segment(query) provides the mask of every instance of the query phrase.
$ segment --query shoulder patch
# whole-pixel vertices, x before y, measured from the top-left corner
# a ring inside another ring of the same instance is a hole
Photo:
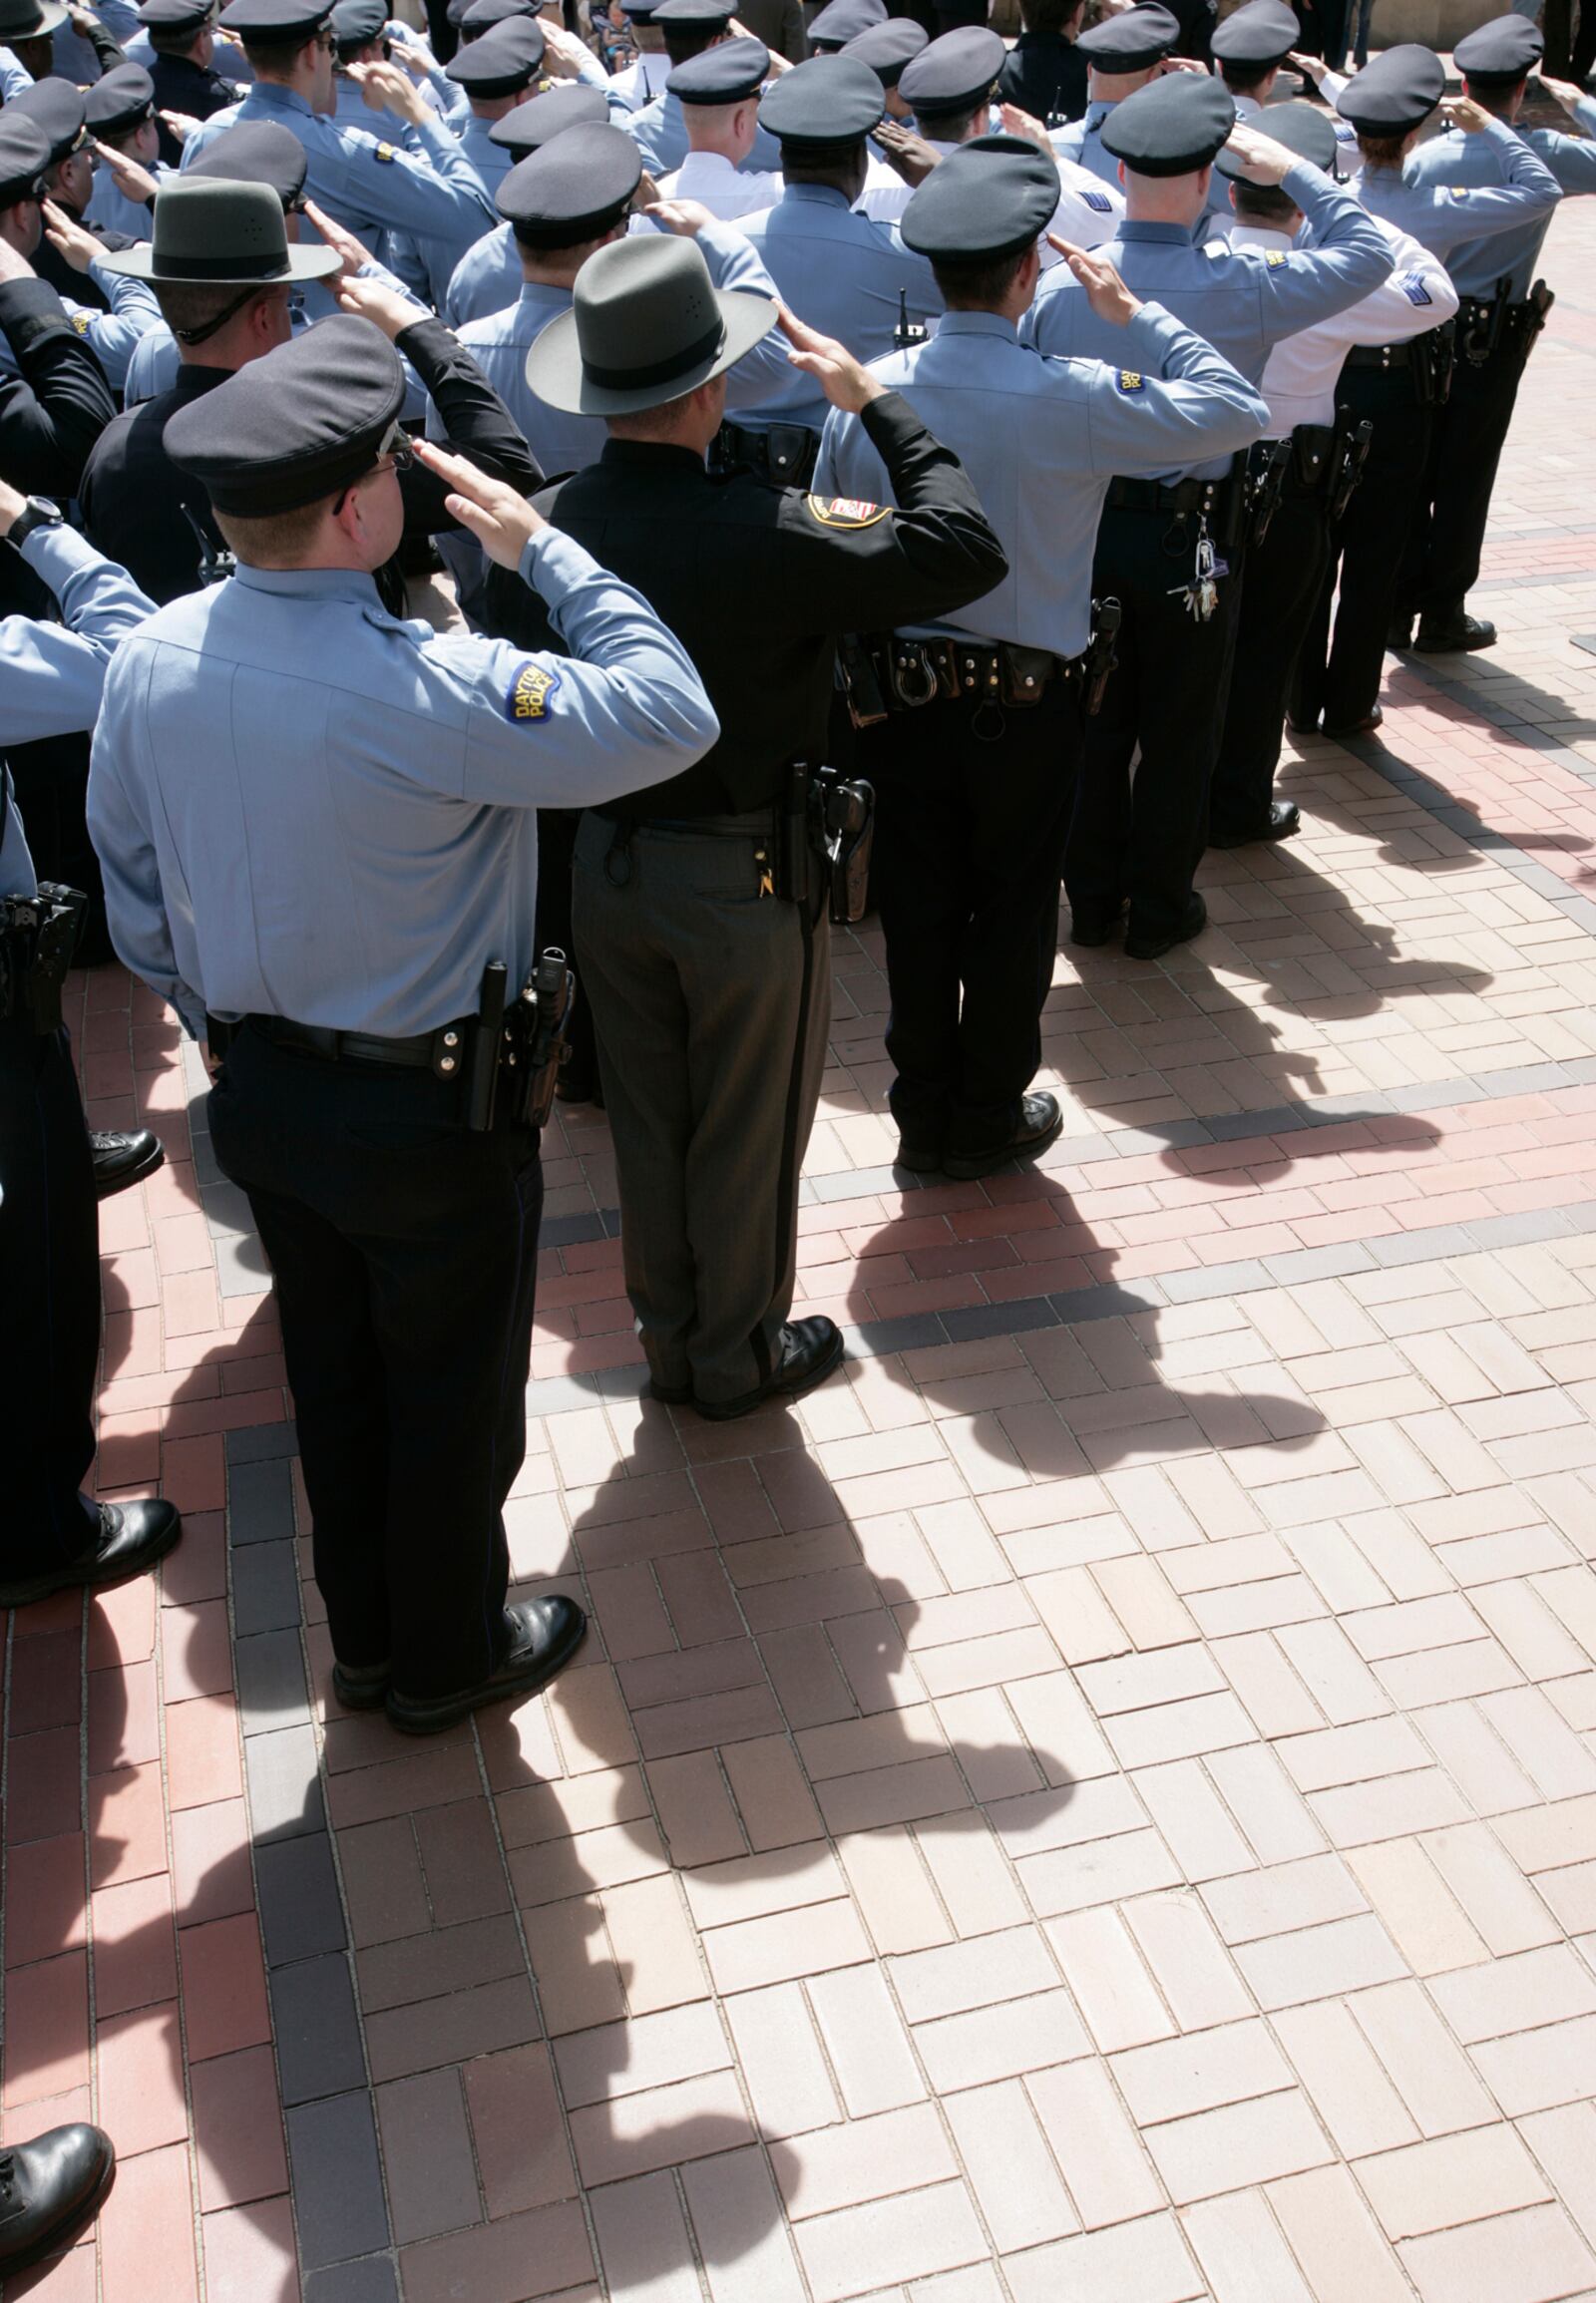
[[[72,327],[82,337],[87,335],[92,315],[87,309],[76,309],[70,315]]]
[[[379,162],[392,163],[396,157],[395,148],[388,142],[378,142],[375,148],[375,157]]]
[[[1139,372],[1120,369],[1116,377],[1117,388],[1122,394],[1131,395],[1140,393],[1144,387],[1144,376]]]
[[[1416,307],[1429,306],[1433,301],[1424,283],[1421,273],[1416,269],[1412,269],[1399,277],[1398,284],[1409,303]]]
[[[1112,213],[1113,202],[1106,192],[1086,191],[1082,194],[1084,204],[1095,212],[1104,213]]]
[[[888,516],[890,508],[862,500],[833,498],[828,499],[809,494],[806,498],[807,510],[815,521],[822,526],[836,529],[859,530],[877,524]]]
[[[1266,252],[1266,265],[1270,268],[1280,268],[1286,264],[1287,258],[1284,251],[1270,250]]]
[[[1453,186],[1446,189],[1450,196],[1456,199],[1467,198],[1470,188],[1463,186]]]
[[[530,658],[520,669],[505,698],[506,717],[514,724],[546,721],[552,714],[551,699],[560,684],[560,675]]]

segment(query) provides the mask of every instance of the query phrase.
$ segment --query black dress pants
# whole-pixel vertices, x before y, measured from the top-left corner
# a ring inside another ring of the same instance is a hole
[[[1280,753],[1287,701],[1299,649],[1315,611],[1329,552],[1327,504],[1323,486],[1308,493],[1291,476],[1262,541],[1250,543],[1226,709],[1211,793],[1210,834],[1244,837],[1258,831],[1267,820]]]
[[[1303,641],[1292,686],[1291,713],[1295,724],[1310,729],[1323,717],[1326,728],[1350,728],[1369,716],[1378,701],[1389,629],[1395,612],[1401,557],[1418,510],[1433,410],[1414,395],[1410,369],[1346,368],[1338,388],[1338,403],[1354,425],[1368,418],[1373,426],[1369,459],[1343,519],[1331,527],[1329,551],[1318,601]]]
[[[493,1131],[473,1134],[459,1122],[459,1089],[427,1072],[337,1064],[273,1044],[247,1024],[234,1040],[208,1101],[213,1144],[222,1170],[246,1192],[274,1277],[313,1532],[313,1562],[337,1659],[355,1668],[391,1661],[393,1685],[406,1696],[443,1696],[480,1682],[502,1659],[509,1561],[501,1511],[525,1454],[525,1402],[543,1186],[536,1132],[510,1124],[501,1109]]]
[[[1418,515],[1409,532],[1398,588],[1398,611],[1447,621],[1462,614],[1467,593],[1477,579],[1492,491],[1527,357],[1524,338],[1505,339],[1481,366],[1461,356],[1454,367],[1449,398],[1434,414]]]
[[[97,1208],[88,1133],[65,1030],[39,1035],[19,1019],[0,1019],[0,1298],[8,1334],[4,1379],[0,1383],[0,1464],[3,1468],[3,1507],[0,1511],[0,1580],[22,1580],[80,1556],[98,1540],[98,1522],[78,1492],[96,1449],[91,1414],[100,1339],[100,1297]]]
[[[591,1090],[600,1083],[594,1009],[577,951],[573,912],[573,863],[581,810],[538,810],[539,872],[536,911],[536,940],[540,954],[553,947],[566,953],[577,978],[576,994],[568,1020],[568,1053],[561,1077],[573,1090]]]
[[[875,785],[878,804],[872,875],[885,937],[891,1010],[885,1045],[897,1072],[888,1101],[901,1133],[915,1143],[975,1156],[1007,1142],[1019,1123],[1021,1099],[1040,1062],[1040,1020],[1057,947],[1059,872],[1081,746],[1080,688],[1055,682],[1034,706],[1011,709],[947,700],[893,716],[862,739],[860,767]]]
[[[1179,590],[1193,576],[1198,520],[1161,511],[1111,507],[1101,517],[1093,576],[1094,595],[1119,597],[1122,609],[1117,668],[1109,679],[1100,713],[1087,720],[1082,773],[1065,853],[1064,882],[1073,910],[1111,914],[1128,897],[1132,932],[1160,936],[1179,927],[1191,899],[1193,874],[1206,844],[1210,785],[1224,712],[1242,591],[1237,553],[1230,551],[1231,573],[1219,578],[1217,611],[1204,623],[1192,617]]]

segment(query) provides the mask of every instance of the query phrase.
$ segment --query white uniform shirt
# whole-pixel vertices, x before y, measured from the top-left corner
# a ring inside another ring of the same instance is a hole
[[[728,221],[772,206],[783,196],[783,178],[776,173],[748,173],[738,170],[720,154],[690,151],[680,168],[660,180],[659,190],[662,200],[689,199],[702,203],[717,218]]]

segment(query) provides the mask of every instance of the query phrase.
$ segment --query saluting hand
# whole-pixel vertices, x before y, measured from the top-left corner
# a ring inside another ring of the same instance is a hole
[[[427,441],[413,441],[414,456],[449,487],[445,506],[453,518],[473,534],[496,565],[515,571],[529,541],[549,525],[530,503],[509,486],[491,478],[470,462]]]
[[[898,122],[885,117],[870,135],[888,163],[904,182],[917,189],[939,164],[940,157],[927,141]]]
[[[1005,133],[1032,143],[1050,158],[1054,157],[1053,150],[1042,122],[1017,105],[1005,102],[999,108],[999,117]]]
[[[1451,125],[1470,135],[1482,134],[1491,126],[1493,117],[1474,101],[1460,95],[1443,99],[1439,107],[1442,117]]]
[[[36,276],[29,260],[0,233],[0,281],[32,278]]]
[[[1542,71],[1538,74],[1540,87],[1570,116],[1574,115],[1576,107],[1583,98],[1586,92],[1576,84],[1551,78]]]
[[[92,140],[94,151],[111,175],[119,192],[131,201],[146,203],[153,201],[159,190],[158,181],[153,174],[128,155],[98,140]]]
[[[1112,262],[1099,251],[1084,250],[1054,233],[1045,234],[1047,242],[1064,260],[1074,277],[1085,289],[1090,306],[1096,316],[1115,325],[1126,325],[1141,308],[1141,301],[1128,288]]]
[[[826,337],[799,321],[786,307],[778,304],[778,323],[792,348],[787,355],[792,364],[817,382],[831,405],[856,415],[873,400],[882,397],[886,388],[841,342]]]
[[[1262,186],[1280,186],[1287,172],[1300,157],[1268,136],[1252,128],[1237,124],[1232,131],[1225,148],[1241,165],[1243,173],[1248,181]]]
[[[46,233],[51,244],[76,271],[87,274],[93,261],[106,252],[103,243],[77,222],[55,202],[47,199],[41,203]]]
[[[307,198],[304,203],[304,212],[323,241],[339,255],[343,269],[337,280],[339,284],[372,260],[370,252],[354,233],[332,218],[314,202]]]
[[[0,538],[7,536],[13,523],[24,512],[26,500],[20,492],[0,479]]]
[[[184,145],[192,134],[202,125],[198,117],[172,110],[161,109],[157,112],[159,118],[180,146]]]
[[[380,277],[364,277],[347,271],[337,276],[335,292],[341,310],[371,320],[394,342],[405,330],[430,315],[426,309]]]
[[[344,69],[359,86],[364,104],[375,112],[389,111],[410,125],[419,125],[426,119],[427,109],[418,89],[399,67],[389,62],[376,61],[368,63],[351,63]]]
[[[654,200],[644,204],[643,210],[661,229],[679,236],[693,237],[715,220],[711,211],[701,203],[690,199]]]
[[[1321,87],[1331,68],[1326,59],[1293,51],[1288,54],[1286,61],[1302,74],[1312,80],[1316,87]]]
[[[579,72],[589,53],[584,42],[564,26],[545,20],[542,24],[546,42],[545,67],[552,77],[571,78]]]

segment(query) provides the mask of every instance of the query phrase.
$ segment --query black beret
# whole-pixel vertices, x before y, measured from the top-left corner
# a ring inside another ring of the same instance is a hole
[[[340,51],[351,50],[382,40],[388,20],[386,0],[337,0],[332,12],[331,25],[335,42]]]
[[[35,83],[16,95],[5,109],[7,118],[17,115],[28,119],[43,133],[49,148],[48,165],[54,166],[69,156],[82,140],[85,130],[86,110],[84,94],[70,82],[53,77]]]
[[[993,261],[1024,250],[1046,228],[1059,202],[1059,180],[1056,164],[1026,140],[997,135],[973,139],[943,160],[914,193],[899,222],[905,244],[932,259],[959,262]]]
[[[758,93],[769,71],[770,53],[764,42],[748,35],[718,43],[672,69],[666,81],[666,91],[683,104],[706,107],[730,105],[748,100]]]
[[[498,186],[497,208],[523,242],[534,247],[568,247],[600,237],[622,219],[641,176],[641,157],[635,141],[622,130],[603,124],[574,126],[513,167]]]
[[[1220,81],[1209,77],[1177,72],[1154,80],[1111,108],[1098,133],[1102,148],[1136,174],[1158,178],[1191,174],[1211,164],[1236,125],[1236,103]]]
[[[652,13],[655,24],[713,28],[727,25],[735,13],[735,0],[659,0]]]
[[[51,162],[50,146],[43,130],[20,111],[15,101],[0,111],[0,209],[34,196]]]
[[[308,164],[307,149],[292,132],[276,121],[262,120],[242,123],[219,133],[183,173],[187,180],[215,180],[264,184],[276,192],[285,210],[299,200],[303,193]]]
[[[1329,114],[1307,102],[1295,101],[1267,107],[1267,128],[1259,131],[1328,176],[1339,177],[1338,140]],[[1232,181],[1245,181],[1243,163],[1228,150],[1221,150],[1214,164],[1218,173]]]
[[[552,138],[573,127],[606,123],[610,112],[604,91],[584,83],[566,82],[527,100],[489,128],[489,141],[522,159],[543,148]]]
[[[85,102],[86,124],[95,136],[111,137],[124,134],[152,115],[155,101],[155,86],[150,74],[138,63],[125,63],[113,68],[88,90]]]
[[[1168,9],[1155,4],[1140,5],[1108,18],[1080,35],[1074,46],[1095,70],[1111,75],[1147,70],[1175,51],[1180,39],[1180,23]]]
[[[1302,35],[1301,23],[1291,9],[1280,4],[1280,0],[1246,0],[1244,4],[1216,26],[1210,41],[1212,55],[1222,63],[1262,69],[1281,63],[1297,47]]]
[[[897,88],[904,68],[928,46],[929,36],[924,27],[913,17],[899,17],[876,24],[850,41],[842,52],[848,58],[869,65],[885,89]]]
[[[171,417],[163,441],[173,464],[201,480],[216,511],[245,519],[298,509],[341,491],[370,470],[403,402],[407,383],[398,353],[375,323],[354,315],[334,314],[245,366]]]
[[[154,31],[177,32],[192,28],[197,31],[213,18],[219,0],[143,0],[137,11],[141,26]]]
[[[835,52],[861,33],[888,19],[884,0],[828,0],[809,24],[808,37],[812,51]]]
[[[905,68],[898,87],[902,99],[923,119],[969,111],[993,88],[1007,54],[1002,38],[986,26],[961,26],[931,41]]]
[[[473,96],[485,98],[516,94],[526,89],[538,75],[546,53],[546,35],[538,17],[523,13],[501,20],[460,51],[444,69],[446,76]]]
[[[1543,55],[1544,39],[1541,30],[1528,18],[1514,13],[1488,20],[1457,43],[1453,51],[1453,63],[1464,78],[1481,86],[1512,86],[1535,70]]]
[[[1445,72],[1436,53],[1417,43],[1405,43],[1383,52],[1349,82],[1337,102],[1337,111],[1358,130],[1379,137],[1399,136],[1421,125],[1437,107],[1445,90]]]
[[[330,20],[332,0],[229,0],[218,20],[221,26],[247,44],[263,46],[303,44]]]
[[[885,104],[882,83],[868,65],[840,55],[815,57],[780,77],[767,92],[760,106],[760,122],[796,160],[806,153],[859,143],[879,124]]]

